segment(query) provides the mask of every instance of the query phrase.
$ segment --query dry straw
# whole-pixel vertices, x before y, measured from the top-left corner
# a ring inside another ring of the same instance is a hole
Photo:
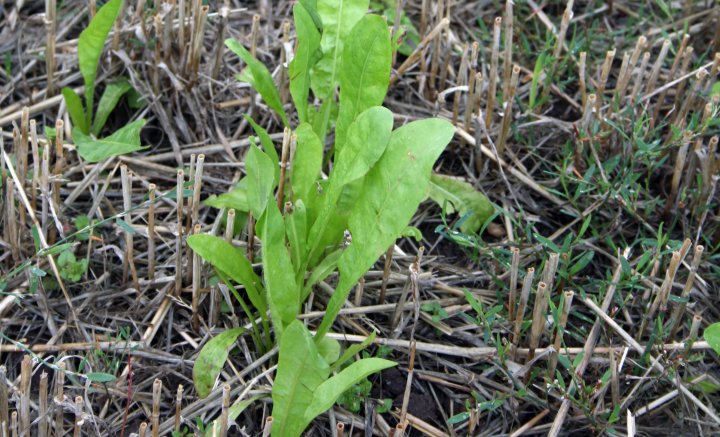
[[[502,18],[496,16],[494,23],[493,41],[492,46],[491,63],[489,75],[488,92],[486,105],[485,124],[488,130],[491,128],[494,111],[495,100],[497,84],[497,80],[499,56],[500,36],[501,30]]]
[[[545,327],[545,322],[548,299],[548,293],[547,286],[543,281],[538,284],[535,300],[529,345],[529,351],[527,359],[528,363],[534,358],[535,352],[539,345],[540,340]]]

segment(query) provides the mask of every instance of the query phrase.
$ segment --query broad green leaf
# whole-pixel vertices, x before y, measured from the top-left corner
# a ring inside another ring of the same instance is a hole
[[[127,81],[119,81],[107,85],[99,102],[92,127],[92,134],[97,136],[105,125],[106,122],[110,114],[117,105],[120,100],[132,87]]]
[[[343,43],[353,27],[367,12],[369,5],[369,0],[317,0],[317,11],[322,22],[323,28],[320,44],[323,56],[314,67],[311,74],[311,86],[316,97],[324,101],[332,99],[334,91],[338,83],[339,77],[339,69],[342,55]]]
[[[66,87],[62,89],[62,94],[65,101],[68,113],[75,128],[85,134],[89,134],[89,128],[88,128],[82,101],[75,91],[70,88]]]
[[[447,212],[451,214],[457,212],[461,217],[468,215],[467,219],[461,224],[460,229],[463,233],[475,233],[479,231],[486,220],[493,214],[494,210],[491,203],[484,194],[476,190],[473,186],[466,182],[459,179],[444,175],[434,174],[431,177],[429,196],[432,200],[442,207],[447,205]]]
[[[711,325],[706,328],[703,335],[705,339],[715,352],[720,355],[720,322]]]
[[[228,422],[236,421],[237,417],[254,402],[264,397],[264,395],[256,395],[244,400],[239,400],[231,406],[228,411]],[[220,426],[221,419],[219,417],[205,427],[204,437],[220,437],[221,435],[225,435],[228,433],[221,433]]]
[[[349,126],[346,143],[336,156],[335,166],[331,178],[331,182],[343,185],[359,179],[366,175],[375,164],[385,151],[392,133],[393,123],[393,115],[391,111],[381,106],[373,106],[360,113]]]
[[[291,181],[294,199],[308,199],[310,190],[316,189],[316,182],[319,176],[322,164],[323,156],[323,146],[320,140],[313,130],[310,124],[304,123],[297,128],[295,132],[297,136],[297,144],[291,168]]]
[[[85,375],[88,380],[92,382],[101,383],[115,382],[117,378],[113,375],[108,373],[100,372],[91,372]]]
[[[123,0],[110,0],[102,7],[97,12],[86,29],[82,31],[78,39],[78,57],[79,67],[85,83],[86,113],[86,127],[89,129],[92,124],[92,118],[95,84],[97,69],[106,39],[122,7]]]
[[[239,327],[224,331],[206,343],[202,348],[194,363],[193,370],[193,380],[197,393],[200,398],[206,398],[210,393],[227,359],[230,349],[236,341],[239,336],[247,330]]]
[[[282,329],[293,321],[299,312],[300,304],[300,293],[296,281],[292,263],[286,244],[286,232],[284,220],[275,202],[270,202],[265,211],[263,223],[263,252],[262,256],[263,274],[273,321],[279,339],[282,334]]]
[[[280,167],[279,166],[279,158],[273,142],[270,136],[264,128],[256,123],[249,115],[245,114],[244,117],[249,123],[259,138],[264,152],[271,158],[275,171],[274,184],[276,187],[279,180]]]
[[[294,21],[297,35],[297,49],[294,57],[289,66],[290,90],[301,123],[309,121],[307,113],[310,84],[310,69],[319,58],[320,39],[320,35],[310,14],[302,3],[296,3],[293,8]]]
[[[303,5],[307,12],[311,17],[315,26],[318,31],[322,31],[323,29],[322,21],[317,11],[317,0],[299,0],[299,3]]]
[[[279,93],[270,73],[265,65],[258,60],[237,41],[231,38],[225,40],[225,44],[228,48],[239,56],[247,65],[251,75],[242,75],[243,80],[248,81],[262,97],[270,108],[274,110],[281,118],[285,126],[289,125],[288,119],[282,104]]]
[[[233,189],[226,193],[223,193],[219,195],[212,195],[203,201],[204,204],[216,208],[234,209],[238,212],[249,212],[249,205],[247,195],[246,179],[244,177]]]
[[[247,198],[250,210],[257,219],[261,216],[272,196],[274,181],[273,177],[274,173],[273,164],[269,156],[252,143],[246,158],[245,167],[247,175]]]
[[[263,295],[264,294],[260,279],[254,272],[252,265],[245,257],[242,251],[223,239],[216,236],[205,234],[195,234],[187,238],[187,243],[191,249],[206,261],[237,283],[243,285],[252,304],[261,313],[265,313],[267,307]]]
[[[273,420],[272,437],[298,437],[311,421],[305,418],[305,413],[313,398],[313,392],[329,377],[329,367],[319,353],[307,328],[299,321],[295,320],[287,328],[280,342],[280,347],[278,365],[272,392],[273,406],[272,412]]]
[[[355,384],[372,374],[391,367],[398,365],[391,361],[379,358],[366,358],[355,362],[336,375],[324,382],[314,391],[312,401],[305,413],[305,421],[309,422],[319,415],[331,408],[338,398]]]
[[[404,230],[422,200],[426,197],[432,166],[454,135],[454,128],[447,120],[429,119],[410,123],[394,131],[385,152],[378,162],[367,175],[359,198],[349,220],[352,242],[338,261],[340,280],[329,302],[317,335],[321,338],[328,332],[338,312],[345,302],[352,287]]]
[[[348,36],[345,45],[339,74],[340,88],[340,105],[336,128],[335,151],[344,149],[348,127],[356,117],[365,110],[374,106],[381,105],[384,100],[389,84],[392,55],[388,26],[383,17],[375,15],[366,15],[354,27]]]
[[[376,336],[376,332],[374,330],[363,342],[351,345],[343,352],[342,356],[333,363],[331,367],[331,371],[333,371],[352,358],[357,354],[363,350],[375,340]]]
[[[92,163],[101,161],[108,158],[137,151],[142,149],[140,138],[140,132],[145,123],[145,119],[140,119],[126,125],[107,137],[100,139],[95,139],[84,134],[79,129],[73,129],[73,140],[77,148],[79,155],[85,160]]]
[[[360,192],[361,186],[361,180],[368,172],[385,151],[392,132],[393,118],[391,111],[382,107],[372,107],[361,113],[351,125],[346,146],[336,155],[335,166],[330,176],[329,184],[325,190],[322,199],[322,205],[317,219],[311,228],[308,240],[310,245],[310,263],[314,260],[328,243],[335,243],[337,236],[341,236],[346,226],[346,218]]]
[[[290,252],[292,264],[296,269],[298,282],[302,280],[304,275],[307,256],[307,211],[304,203],[300,198],[293,204],[293,212],[286,215],[286,231]]]
[[[327,362],[325,363],[331,364],[338,360],[340,356],[340,343],[336,340],[328,337],[324,337],[317,345],[318,351],[323,358]]]

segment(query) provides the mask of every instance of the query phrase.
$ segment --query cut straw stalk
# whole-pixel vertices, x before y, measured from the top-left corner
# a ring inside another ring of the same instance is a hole
[[[84,422],[83,417],[83,406],[84,404],[82,396],[75,396],[75,413],[74,428],[73,437],[80,437],[82,430],[82,426]]]
[[[512,247],[512,255],[510,275],[509,295],[508,306],[508,320],[512,322],[515,317],[516,292],[518,275],[519,261],[519,249],[516,247]]]
[[[36,120],[32,119],[30,122],[30,135],[31,151],[33,163],[33,171],[31,185],[31,206],[33,211],[37,211],[37,191],[38,191],[41,163],[39,152],[39,148],[37,132],[37,125]]]
[[[440,64],[440,58],[442,35],[442,31],[446,30],[442,27],[441,31],[435,34],[432,39],[432,55],[430,65],[430,73],[428,81],[428,88],[431,93],[434,94],[436,87],[436,79]],[[438,25],[443,22],[441,20],[444,13],[444,5],[443,0],[438,0],[436,8],[436,13]]]
[[[199,329],[199,310],[200,288],[202,276],[201,269],[201,260],[197,252],[193,251],[192,258],[193,256],[192,277],[192,323],[193,329],[197,332]],[[201,224],[196,224],[193,230],[193,235],[199,235],[201,231]]]
[[[539,345],[540,339],[545,327],[545,322],[548,298],[548,292],[546,284],[541,281],[538,285],[533,312],[533,317],[531,329],[531,334],[529,344],[529,353],[526,362],[530,362],[534,357],[535,351]]]
[[[586,62],[587,52],[580,52],[578,66],[579,86],[581,97],[581,104],[585,107],[587,99],[586,78]]]
[[[175,418],[174,429],[176,432],[180,432],[181,421],[182,417],[181,416],[183,395],[184,389],[183,385],[179,384],[177,388],[176,394],[175,405]]]
[[[148,230],[148,268],[147,277],[149,282],[153,281],[155,277],[155,212],[156,190],[156,184],[150,184],[148,188],[148,195],[149,199],[147,220]]]
[[[704,246],[700,245],[695,247],[693,259],[691,265],[690,272],[684,286],[681,296],[681,300],[675,307],[670,318],[670,334],[669,338],[672,342],[675,337],[687,305],[687,301],[693,288],[697,270],[700,264],[704,250]]]
[[[20,429],[21,434],[29,435],[30,431],[31,418],[30,417],[30,394],[32,371],[32,358],[28,355],[24,355],[21,368],[19,409]]]
[[[231,208],[227,213],[226,228],[224,233],[224,237],[227,242],[231,244],[234,234],[234,229],[236,213],[235,210]]]
[[[152,427],[151,433],[152,437],[159,437],[159,422],[160,408],[162,387],[162,383],[160,379],[155,379],[153,384],[152,397],[152,406],[151,423]]]
[[[222,394],[222,405],[220,427],[220,437],[226,437],[229,420],[230,395],[231,391],[231,386],[227,383],[223,385]]]
[[[121,165],[121,179],[123,200],[124,216],[124,221],[128,229],[125,233],[125,254],[126,258],[123,264],[123,277],[127,278],[128,267],[132,276],[133,284],[136,290],[140,290],[138,277],[134,259],[134,238],[133,233],[128,230],[132,228],[131,212],[132,206],[132,185],[131,176],[126,165]]]
[[[38,400],[38,424],[37,437],[44,437],[48,436],[48,374],[43,371],[40,378]]]
[[[665,300],[664,295],[666,292],[666,288],[668,288],[668,293],[671,286],[681,261],[681,256],[679,251],[675,251],[672,255],[669,265],[666,271],[665,279],[657,292],[653,301],[649,309],[643,315],[643,320],[637,334],[637,340],[641,339],[649,322],[652,322],[656,311]]]
[[[7,370],[5,366],[0,366],[0,435],[4,436],[8,435],[9,418],[8,391],[8,383],[6,375],[7,374]]]
[[[46,63],[47,88],[46,97],[52,97],[55,93],[54,73],[56,64],[55,55],[56,27],[56,0],[46,0],[45,22],[46,34],[46,47],[45,51]]]
[[[669,39],[665,39],[662,44],[660,52],[653,66],[650,77],[647,83],[645,91],[646,94],[654,90],[659,76],[660,72],[662,66],[671,44],[671,42]]]
[[[575,143],[574,160],[574,165],[576,169],[581,170],[584,168],[584,163],[583,159],[584,151],[584,144],[587,138],[591,137],[591,132],[590,132],[595,113],[596,105],[596,100],[597,98],[595,94],[590,94],[587,99],[583,116],[580,122],[580,137],[576,139]]]
[[[183,255],[182,251],[183,245],[183,233],[184,228],[183,223],[183,209],[184,187],[184,173],[182,169],[177,170],[176,192],[177,208],[176,212],[177,216],[176,237],[175,278],[175,292],[176,296],[180,296],[182,288],[182,261]]]
[[[512,52],[513,30],[514,19],[513,8],[513,0],[506,0],[504,22],[505,26],[504,39],[504,51],[503,74],[503,96],[504,100],[508,100],[507,96],[510,92],[512,85],[510,80],[512,71],[514,73],[515,67],[512,62]]]
[[[676,114],[673,124],[684,126],[686,117],[690,111],[690,110],[694,108],[696,99],[701,90],[703,89],[704,83],[709,74],[706,69],[701,69],[696,75],[696,79],[692,89],[689,93],[689,95],[683,96],[684,102],[680,109]]]
[[[650,53],[646,51],[643,55],[640,67],[637,71],[635,82],[630,96],[631,103],[635,101],[638,93],[643,82],[644,76],[646,72],[648,61],[649,63]]]
[[[470,96],[472,92],[470,82],[468,77],[469,59],[468,61],[469,51],[469,47],[467,43],[464,46],[459,68],[457,84],[458,88],[467,86],[467,95]],[[459,116],[459,112],[461,96],[461,91],[458,89],[453,94],[453,99],[452,122],[453,124],[457,125]]]
[[[490,70],[489,74],[488,91],[485,115],[485,125],[488,130],[491,128],[494,111],[495,99],[497,92],[497,81],[499,57],[499,52],[502,18],[497,16],[494,21],[494,27]],[[502,157],[502,153],[498,154]]]
[[[666,218],[670,214],[671,210],[676,204],[676,198],[685,166],[689,146],[694,134],[691,132],[684,132],[682,143],[677,152],[674,166],[670,192],[667,198],[663,214]]]
[[[691,35],[685,34],[677,51],[670,70],[668,74],[666,83],[674,82],[676,73],[679,67]],[[665,88],[659,96],[657,100],[651,121],[651,126],[654,126],[658,117],[667,95],[669,88]]]
[[[613,61],[616,53],[615,48],[606,52],[606,56],[601,69],[600,74],[598,81],[598,85],[596,95],[596,104],[595,109],[599,112],[602,105],[605,89]]]
[[[61,361],[58,365],[58,369],[55,373],[54,391],[55,395],[54,399],[55,405],[62,405],[64,401],[64,382],[66,363]],[[64,408],[55,408],[55,436],[64,436],[63,418]]]
[[[548,374],[549,378],[553,378],[557,364],[561,346],[571,307],[574,294],[573,290],[566,290],[563,295],[563,306],[560,320],[557,323],[557,331],[554,342],[553,347],[555,351],[551,356],[548,368]]]
[[[504,106],[504,111],[500,134],[496,146],[499,158],[503,156],[507,141],[510,129],[510,124],[512,120],[513,108],[513,103],[519,79],[519,73],[520,69],[519,66],[514,66],[511,83]]]
[[[531,290],[535,271],[531,266],[527,271],[524,280],[518,306],[515,317],[512,343],[513,341],[513,358],[515,358],[517,353],[517,348],[519,343],[520,333],[523,321],[525,311]]]

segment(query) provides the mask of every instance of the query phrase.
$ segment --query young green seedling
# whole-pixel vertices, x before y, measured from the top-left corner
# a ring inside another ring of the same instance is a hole
[[[292,134],[295,151],[287,185],[279,181],[277,152],[266,131],[248,118],[260,140],[262,150],[253,143],[246,158],[246,175],[231,194],[214,199],[215,204],[226,202],[241,212],[251,212],[256,219],[255,232],[262,242],[262,277],[258,277],[242,253],[220,238],[207,235],[192,235],[187,243],[224,277],[244,286],[251,308],[244,304],[245,297],[236,295],[251,321],[260,316],[265,333],[255,333],[253,338],[268,338],[271,323],[280,355],[273,388],[272,436],[298,437],[314,418],[331,407],[342,393],[371,374],[395,364],[377,357],[358,360],[340,371],[341,366],[372,341],[373,335],[364,344],[351,347],[340,357],[340,344],[327,335],[353,286],[406,230],[420,203],[428,196],[432,167],[456,131],[448,121],[437,119],[415,121],[393,130],[393,114],[381,105],[388,89],[392,51],[387,22],[380,16],[366,14],[368,1],[318,1],[316,10],[309,1],[294,4],[298,50],[290,66],[290,89],[300,122]],[[238,78],[249,82],[286,127],[289,121],[268,69],[235,40],[227,40],[226,45],[243,59],[248,68]],[[340,278],[315,335],[297,317],[315,284],[337,271]],[[213,382],[219,374],[218,362],[224,363],[229,345],[242,333],[236,330],[222,341],[208,343],[200,354],[217,358],[210,367],[205,359],[196,361],[196,385],[203,387],[201,396],[209,393],[208,377]],[[326,180],[321,177],[324,159],[324,138],[333,121],[336,126],[332,170]],[[311,95],[320,102],[319,109],[308,101]],[[265,351],[274,346],[266,342]]]
[[[85,85],[84,93],[85,105],[73,89],[66,87],[62,91],[69,115],[73,123],[73,140],[81,157],[90,162],[97,162],[110,157],[132,152],[141,149],[139,132],[146,122],[142,119],[131,122],[106,138],[97,139],[110,114],[125,94],[133,89],[127,81],[118,81],[107,85],[95,112],[93,112],[97,69],[106,39],[122,8],[123,0],[109,0],[96,14],[88,26],[80,35],[78,42],[78,63]]]

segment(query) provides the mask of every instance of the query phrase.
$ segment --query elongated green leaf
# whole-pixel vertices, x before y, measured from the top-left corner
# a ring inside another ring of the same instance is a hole
[[[258,60],[237,41],[231,38],[225,40],[225,45],[242,59],[247,64],[250,74],[241,75],[242,80],[249,82],[262,97],[270,108],[274,110],[281,118],[285,126],[289,125],[286,113],[281,102],[280,96],[270,73],[265,65]]]
[[[187,243],[191,249],[216,268],[237,283],[243,285],[252,304],[261,313],[265,313],[267,307],[263,296],[264,292],[259,277],[255,274],[251,264],[245,257],[242,251],[219,237],[206,234],[197,234],[187,237]]]
[[[388,26],[383,17],[375,15],[366,15],[356,24],[348,36],[344,49],[339,75],[340,85],[340,106],[336,128],[335,146],[336,152],[344,147],[348,128],[358,115],[368,108],[382,104],[386,95],[389,84],[392,55]]]
[[[278,366],[272,392],[273,406],[272,414],[273,418],[272,437],[298,437],[311,421],[305,418],[305,413],[312,400],[315,389],[323,383],[329,375],[329,367],[320,355],[310,333],[301,322],[296,320],[289,325],[280,343]]]
[[[447,204],[448,209],[448,213],[458,212],[460,216],[468,215],[465,221],[461,224],[460,228],[463,233],[475,233],[479,231],[485,221],[493,214],[494,210],[491,203],[484,194],[476,190],[473,186],[466,182],[459,179],[444,175],[436,174],[432,174],[429,193],[430,198],[442,207]]]
[[[209,341],[204,345],[195,361],[193,368],[193,381],[199,397],[204,398],[208,396],[226,361],[230,349],[240,335],[247,330],[243,328],[234,328],[225,331]]]
[[[140,138],[140,132],[145,123],[145,119],[140,119],[126,125],[109,136],[102,139],[95,139],[82,133],[79,129],[73,129],[73,138],[79,154],[83,159],[91,163],[100,161],[107,158],[137,151],[142,149]]]
[[[100,372],[91,372],[85,375],[88,380],[92,382],[101,383],[115,382],[117,378],[113,375],[108,373]]]
[[[99,102],[92,127],[92,134],[97,136],[105,125],[106,122],[110,114],[117,105],[120,100],[132,87],[127,81],[119,81],[107,85]]]
[[[393,123],[393,115],[391,111],[381,106],[373,106],[361,112],[349,126],[346,144],[336,155],[335,167],[330,182],[344,185],[359,179],[366,175],[375,164],[385,151],[392,133]]]
[[[322,21],[317,11],[317,0],[299,0],[299,3],[303,5],[306,10],[311,17],[315,26],[318,31],[322,31],[323,29]]]
[[[122,7],[123,0],[110,0],[102,7],[97,12],[86,29],[81,32],[78,41],[78,57],[79,67],[85,83],[86,113],[86,125],[89,129],[92,124],[92,118],[96,73],[100,57],[102,53],[105,41]]]
[[[317,11],[322,21],[323,29],[321,40],[322,57],[314,67],[312,71],[311,84],[315,96],[325,101],[331,99],[339,80],[338,73],[342,55],[343,43],[353,27],[365,14],[369,7],[369,0],[317,0]]]
[[[331,364],[338,360],[340,353],[340,344],[337,340],[327,337],[325,337],[319,342],[317,344],[318,351],[323,358],[327,362],[325,363]]]
[[[338,359],[333,363],[331,367],[331,371],[334,371],[367,347],[369,345],[373,343],[376,337],[376,333],[374,330],[367,338],[360,343],[354,344],[348,347]]]
[[[310,405],[305,412],[305,420],[309,422],[319,415],[331,408],[340,396],[355,384],[372,374],[393,366],[398,365],[391,361],[379,358],[366,358],[355,362],[336,375],[324,382],[314,391],[312,401]]]
[[[66,104],[67,109],[74,127],[84,134],[89,134],[89,130],[86,119],[81,99],[73,89],[66,87],[62,89],[62,94]]]
[[[339,259],[340,281],[329,302],[317,336],[321,338],[327,333],[340,309],[344,303],[352,287],[404,230],[422,200],[426,197],[432,166],[453,136],[454,128],[448,121],[437,119],[429,119],[410,123],[394,131],[386,151],[366,177],[360,196],[349,220],[349,228],[353,241]]]
[[[332,243],[336,236],[340,236],[346,227],[346,221],[341,219],[343,215],[347,215],[355,203],[357,196],[360,192],[360,179],[364,177],[385,151],[392,132],[393,118],[391,111],[382,107],[372,107],[360,114],[350,126],[347,144],[336,156],[335,166],[330,176],[329,184],[324,192],[321,209],[308,237],[310,248],[310,261],[314,260],[324,248],[325,244]]]
[[[215,208],[235,209],[238,212],[249,212],[249,205],[247,195],[247,179],[243,178],[233,189],[226,193],[223,193],[219,195],[212,195],[203,201],[204,204]]]
[[[323,145],[309,123],[303,123],[296,129],[297,141],[297,145],[293,161],[291,179],[294,199],[308,199],[310,190],[316,189],[316,182],[319,176],[322,164],[323,156]]]
[[[274,325],[280,338],[282,329],[293,321],[299,312],[300,304],[299,298],[300,294],[296,281],[291,258],[285,243],[286,230],[282,215],[274,202],[270,202],[265,211],[263,227],[263,253],[262,258],[263,274]]]
[[[275,178],[274,187],[278,185],[280,168],[279,165],[279,158],[273,142],[270,136],[264,128],[256,123],[248,114],[244,114],[244,117],[249,123],[259,138],[264,152],[271,158],[275,171]]]
[[[312,271],[310,276],[306,282],[301,301],[305,301],[311,292],[314,285],[326,278],[336,270],[338,261],[342,253],[342,248],[327,255]]]
[[[274,172],[272,161],[267,154],[263,152],[252,143],[246,159],[247,185],[247,199],[251,211],[257,219],[261,216],[272,196]]]
[[[293,213],[286,215],[286,232],[289,244],[290,253],[293,266],[296,268],[296,275],[298,282],[302,281],[305,270],[307,255],[307,212],[304,202],[299,199],[294,204]]]
[[[310,14],[302,3],[296,3],[293,8],[294,19],[297,36],[297,49],[294,57],[289,66],[290,91],[298,113],[298,117],[301,123],[308,121],[307,109],[310,85],[310,69],[317,61],[322,53],[319,52],[320,44],[320,35]]]
[[[704,331],[703,336],[708,343],[719,356],[720,354],[720,323],[714,323],[706,328]]]

